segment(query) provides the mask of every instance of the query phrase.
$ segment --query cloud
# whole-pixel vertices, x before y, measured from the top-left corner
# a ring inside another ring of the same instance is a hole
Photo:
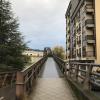
[[[20,25],[20,29],[23,34],[25,37],[25,41],[31,41],[28,45],[32,48],[38,48],[42,49],[46,46],[50,46],[50,47],[54,46],[58,44],[59,45],[63,45],[65,48],[65,36],[66,32],[65,23],[65,14],[68,4],[70,0],[11,0],[13,9],[15,13],[19,18]]]

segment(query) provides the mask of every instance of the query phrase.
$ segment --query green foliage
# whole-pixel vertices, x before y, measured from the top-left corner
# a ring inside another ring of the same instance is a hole
[[[14,17],[11,7],[11,3],[10,5],[9,1],[5,0],[0,0],[0,64],[4,64],[8,66],[12,66],[12,68],[16,68],[21,69],[24,67],[24,62],[25,62],[23,58],[25,57],[23,55],[22,57],[22,52],[25,50],[26,46],[23,42],[23,37],[21,36],[21,32],[20,34],[18,27],[19,29],[19,26],[17,18],[14,18]]]
[[[53,48],[53,53],[62,59],[65,59],[65,51],[63,47],[61,46],[57,46]]]
[[[23,60],[25,64],[32,62],[31,61],[31,57],[29,56],[23,56]]]

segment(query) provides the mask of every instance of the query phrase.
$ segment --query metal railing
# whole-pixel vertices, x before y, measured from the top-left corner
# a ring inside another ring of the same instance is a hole
[[[38,74],[40,71],[42,67],[42,66],[45,62],[47,58],[46,56],[42,58],[34,64],[27,68],[26,68],[23,70],[22,71],[17,69],[13,69],[13,71],[1,72],[0,71],[0,100],[1,100],[1,98],[4,98],[6,100],[6,99],[9,100],[16,100],[14,99],[19,100],[25,100],[24,98],[26,94],[30,93],[32,89],[34,80],[38,75]],[[6,93],[8,92],[10,91],[10,93]]]
[[[5,87],[10,85],[11,87],[14,83],[15,85],[16,73],[18,71],[12,71],[8,72],[0,72],[0,88]]]
[[[42,67],[42,66],[45,62],[47,58],[46,56],[42,58],[34,64],[27,68],[26,68],[23,70],[22,71],[17,69],[14,69],[14,71],[2,72],[0,72],[0,89],[1,89],[0,93],[1,93],[3,89],[4,93],[0,94],[0,96],[2,96],[5,98],[3,99],[11,100],[11,98],[8,98],[13,96],[12,100],[15,100],[16,97],[16,100],[25,100],[24,97],[25,95],[29,94],[32,90],[33,85],[34,81],[38,75],[38,74],[40,71]],[[5,93],[10,91],[13,91],[14,93],[14,95],[10,93]],[[8,90],[11,89],[13,90]],[[7,88],[7,92],[6,90]],[[8,94],[10,95],[7,95]]]
[[[31,92],[33,85],[34,79],[36,79],[36,78],[42,67],[42,66],[45,62],[47,58],[46,56],[42,58],[34,64],[27,68],[26,68],[23,70],[22,71],[17,69],[13,69],[12,71],[2,72],[0,72],[0,99],[1,100],[1,98],[4,98],[6,100],[6,99],[9,100],[16,100],[14,99],[19,100],[25,100],[24,97],[25,95]],[[6,93],[10,91],[12,93]]]
[[[16,75],[17,71],[13,70],[15,71],[4,72],[0,72],[0,100],[15,100],[15,93],[16,79]]]
[[[59,67],[63,74],[65,74],[66,70],[67,72],[66,64],[69,64],[65,62],[67,61],[64,61],[64,60],[60,58],[55,55],[53,55],[53,57],[56,62],[59,66]]]
[[[22,71],[17,72],[17,74],[16,79],[17,77],[16,82],[16,100],[24,100],[24,95],[25,95],[31,92],[32,90],[33,85],[34,81],[34,80],[38,75],[38,74],[40,71],[42,66],[45,62],[47,58],[48,57],[44,57],[37,62],[28,68],[27,68]]]
[[[87,19],[85,22],[86,27],[88,25],[92,25],[90,24],[94,25],[94,19]]]
[[[100,81],[100,69],[97,73],[96,69],[100,68],[100,65],[99,64],[89,63],[80,63],[72,61],[70,61],[70,60],[66,62],[56,56],[53,56],[55,60],[59,65],[62,72],[65,76],[78,83],[82,85],[83,85],[83,89],[86,90],[92,91],[90,90],[92,90],[91,87],[92,83],[93,84],[98,87],[100,87],[100,82],[99,83],[95,83],[97,82],[93,80],[96,80],[96,77],[98,81],[99,79]]]

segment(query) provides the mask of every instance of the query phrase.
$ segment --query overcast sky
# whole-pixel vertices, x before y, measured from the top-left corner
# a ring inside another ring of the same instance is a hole
[[[25,41],[29,41],[31,42],[27,45],[31,48],[36,49],[43,49],[45,47],[52,47],[57,45],[61,45],[65,47],[65,43],[66,39],[65,40],[66,34],[66,28],[65,13],[68,6],[70,0],[8,0],[12,2],[12,7],[14,12],[17,17],[18,15],[20,26],[20,31],[21,31],[23,36],[25,36]]]

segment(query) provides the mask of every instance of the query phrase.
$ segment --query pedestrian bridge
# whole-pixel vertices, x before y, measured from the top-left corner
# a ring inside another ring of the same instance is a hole
[[[51,57],[44,57],[34,64],[27,68],[21,71],[19,70],[4,73],[0,73],[0,88],[1,86],[0,93],[0,100],[100,100],[100,92],[98,92],[92,91],[93,87],[90,87],[95,83],[92,79],[91,81],[91,77],[96,76],[98,76],[100,80],[100,74],[93,72],[93,68],[96,67],[96,68],[100,67],[100,65],[89,63],[79,63],[75,61],[70,61],[66,62],[54,55]],[[100,85],[96,83],[97,88],[98,87],[100,86]]]
[[[76,100],[76,98],[72,92],[67,81],[65,80],[63,75],[60,70],[58,66],[53,59],[54,58],[48,58],[46,63],[44,64],[40,73],[36,81],[35,80],[35,85],[33,86],[32,93],[31,92],[30,96],[28,96],[26,100]]]

